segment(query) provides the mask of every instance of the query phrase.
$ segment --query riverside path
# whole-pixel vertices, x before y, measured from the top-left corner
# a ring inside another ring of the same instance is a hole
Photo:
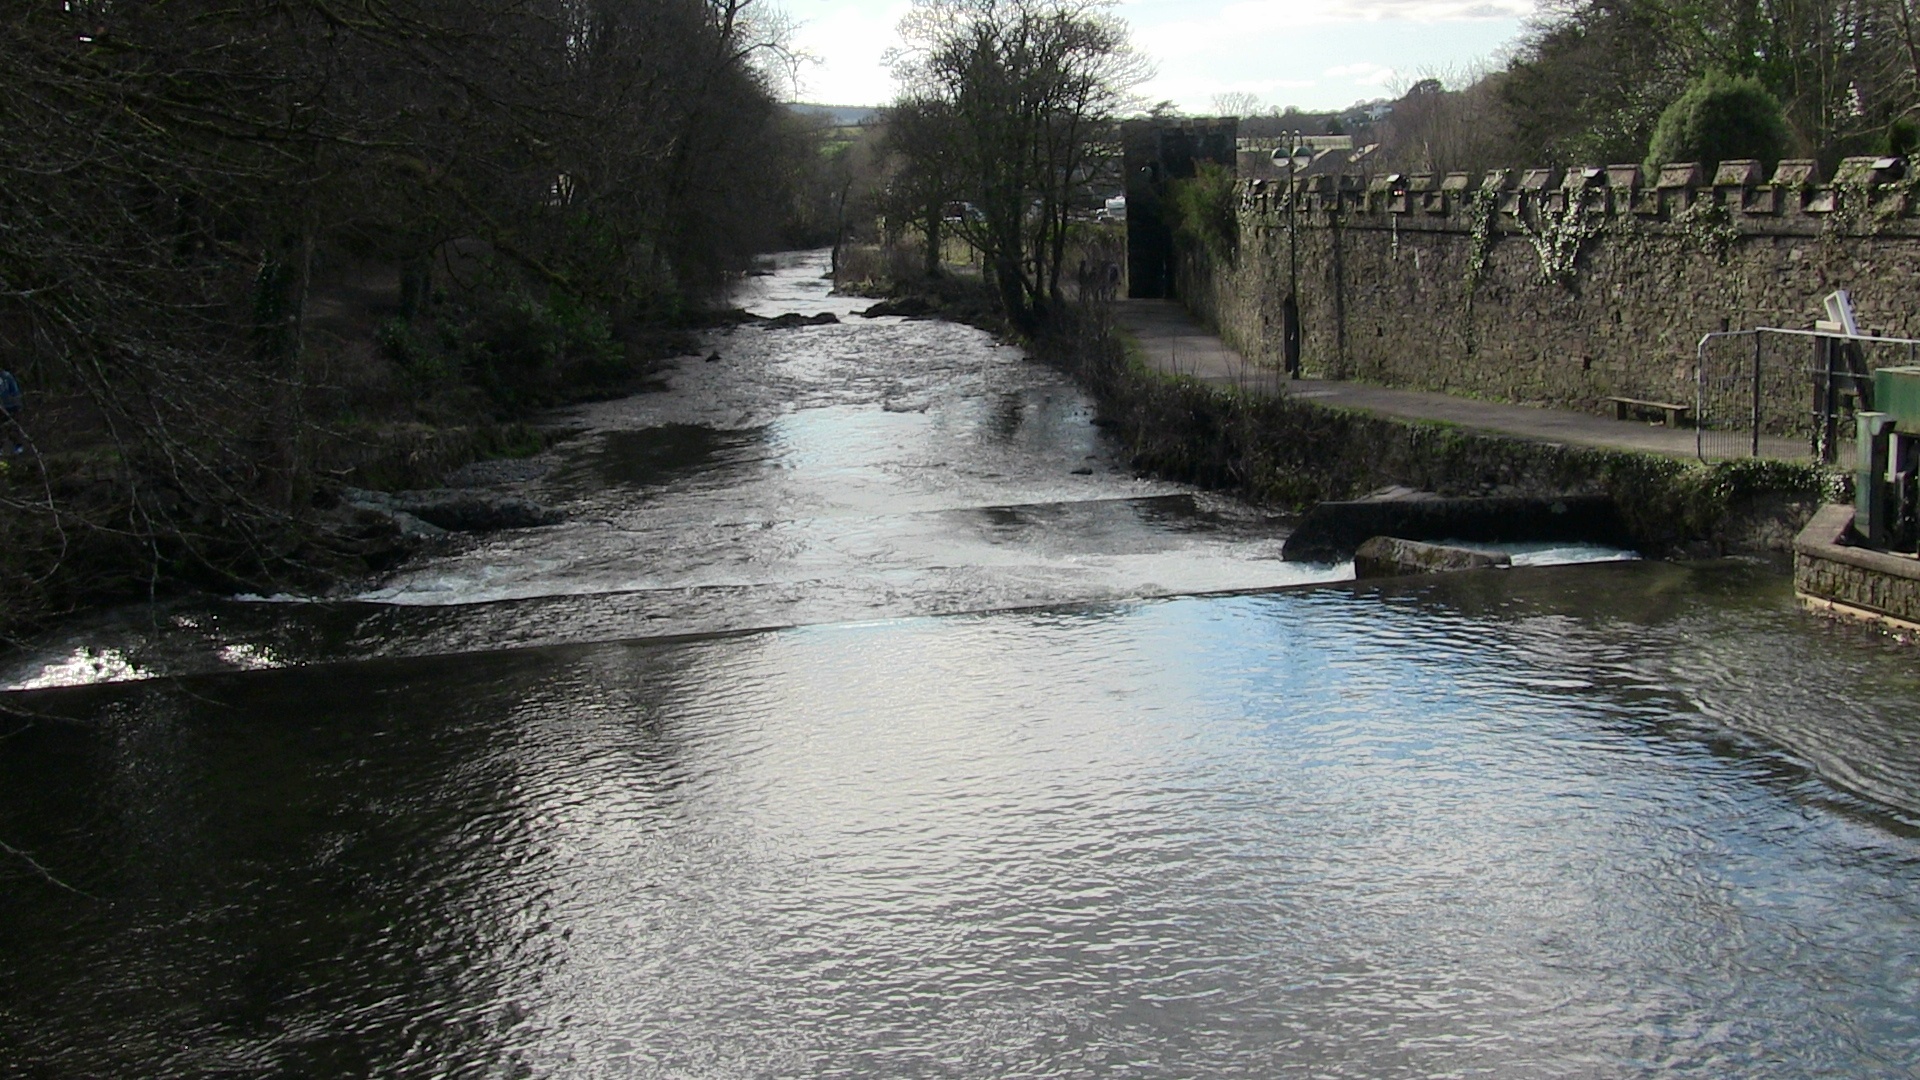
[[[1289,381],[1273,369],[1252,364],[1203,327],[1175,300],[1135,299],[1116,303],[1116,321],[1134,339],[1148,363],[1157,370],[1257,393],[1287,394],[1322,405],[1406,419],[1435,421],[1520,439],[1694,458],[1697,438],[1691,428],[1673,428],[1559,409],[1489,402],[1435,392],[1392,388],[1349,381],[1312,378]],[[1806,460],[1809,449],[1797,439],[1762,437],[1761,456],[1784,460]]]

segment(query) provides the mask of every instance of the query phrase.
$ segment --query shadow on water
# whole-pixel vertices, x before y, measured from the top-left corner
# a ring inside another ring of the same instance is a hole
[[[601,432],[598,447],[583,460],[583,467],[605,484],[629,487],[658,487],[698,474],[739,466],[757,459],[757,455],[748,452],[765,443],[766,429],[723,430],[695,424],[673,423],[639,429]]]

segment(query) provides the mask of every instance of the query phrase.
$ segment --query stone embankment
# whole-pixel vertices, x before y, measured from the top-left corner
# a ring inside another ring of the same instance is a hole
[[[1835,505],[1822,508],[1799,535],[1794,546],[1794,576],[1796,593],[1811,607],[1837,614],[1876,621],[1908,635],[1920,631],[1920,559],[1854,546],[1851,541],[1854,512],[1851,506]]]
[[[1406,575],[1509,567],[1513,558],[1503,553],[1478,551],[1463,547],[1428,543],[1385,536],[1376,536],[1361,544],[1353,555],[1355,577],[1359,580]]]
[[[1264,374],[1191,325],[1132,320],[1127,304],[1116,314],[1131,344],[1097,345],[1098,329],[1089,330],[1076,347],[1084,377],[1100,402],[1102,420],[1125,442],[1135,467],[1208,486],[1239,491],[1259,503],[1299,509],[1361,497],[1380,488],[1398,486],[1456,501],[1506,499],[1543,510],[1542,529],[1578,519],[1579,527],[1530,538],[1612,540],[1652,555],[1710,555],[1744,551],[1788,552],[1798,529],[1833,491],[1828,472],[1812,464],[1759,458],[1703,464],[1684,455],[1636,448],[1633,440],[1645,426],[1581,416],[1578,422],[1619,431],[1619,446],[1597,437],[1578,443],[1555,437],[1557,418],[1548,410],[1511,409],[1539,417],[1549,435],[1499,431],[1371,410],[1363,404],[1328,405],[1311,393],[1314,380],[1293,383]],[[1350,530],[1330,546],[1343,558],[1365,537]],[[1464,520],[1409,538],[1434,539],[1465,527]],[[1498,520],[1502,504],[1479,502],[1479,519]],[[1564,518],[1551,512],[1555,505],[1581,510]],[[1167,335],[1177,336],[1181,346],[1167,350]]]

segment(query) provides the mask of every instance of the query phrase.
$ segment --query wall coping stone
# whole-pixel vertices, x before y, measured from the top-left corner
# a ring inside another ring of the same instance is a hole
[[[1571,169],[1567,171],[1563,184],[1564,190],[1580,190],[1603,187],[1608,183],[1607,170],[1597,166],[1586,166],[1578,169]]]
[[[1704,174],[1697,162],[1667,163],[1652,177],[1633,164],[1563,170],[1557,167],[1489,170],[1477,189],[1494,193],[1504,232],[1537,209],[1557,212],[1577,197],[1591,213],[1620,217],[1630,215],[1661,227],[1670,226],[1677,215],[1705,198],[1731,212],[1736,228],[1745,235],[1803,235],[1826,226],[1821,221],[1841,206],[1841,195],[1865,183],[1871,219],[1847,221],[1846,230],[1857,235],[1920,236],[1920,178],[1907,180],[1904,158],[1849,158],[1835,184],[1817,183],[1819,167],[1810,159],[1784,159],[1769,179],[1762,179],[1759,163],[1749,158],[1721,163],[1712,186],[1692,184]],[[1466,193],[1475,190],[1471,174],[1324,174],[1297,178],[1290,197],[1281,181],[1247,181],[1243,210],[1258,215],[1279,211],[1288,197],[1311,214],[1350,214],[1361,228],[1370,217],[1385,227],[1385,216],[1420,213],[1421,228],[1465,229]]]
[[[1557,167],[1527,169],[1520,185],[1524,191],[1545,191],[1558,186],[1561,172]]]
[[[1815,159],[1782,159],[1777,166],[1772,182],[1775,186],[1811,186],[1821,182],[1818,164]]]
[[[1904,172],[1903,162],[1895,158],[1878,158],[1870,156],[1845,157],[1836,170],[1833,182],[1837,185],[1862,186],[1876,186],[1897,180]]]
[[[1630,192],[1643,186],[1643,174],[1639,164],[1617,164],[1608,166],[1606,170],[1606,180],[1609,187],[1615,189],[1625,189]]]
[[[1684,188],[1690,189],[1704,186],[1704,177],[1701,162],[1668,163],[1662,166],[1655,185],[1661,189]]]

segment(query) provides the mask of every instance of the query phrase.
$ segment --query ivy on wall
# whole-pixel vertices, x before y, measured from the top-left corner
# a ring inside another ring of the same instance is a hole
[[[1732,247],[1742,236],[1725,204],[1715,198],[1700,198],[1673,216],[1672,223],[1705,252],[1724,263]]]
[[[1470,301],[1486,269],[1493,243],[1497,238],[1495,223],[1497,212],[1498,192],[1483,189],[1471,192],[1464,204],[1464,211],[1469,227],[1469,247],[1466,274],[1466,283]]]
[[[1517,218],[1521,229],[1533,244],[1540,261],[1540,281],[1570,287],[1575,279],[1579,253],[1586,240],[1602,231],[1603,222],[1589,218],[1585,204],[1575,192],[1566,199],[1564,207],[1558,211],[1546,206],[1539,207],[1530,223],[1524,215]]]

